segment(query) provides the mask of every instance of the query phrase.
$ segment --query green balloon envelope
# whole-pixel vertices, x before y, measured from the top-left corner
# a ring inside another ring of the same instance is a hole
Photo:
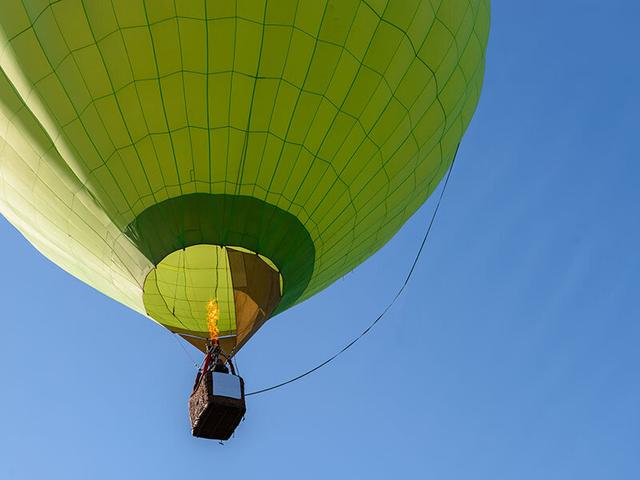
[[[476,108],[482,85],[490,15],[489,0],[395,0],[161,1],[115,0],[103,2],[6,0],[0,1],[0,210],[38,250],[67,271],[106,294],[187,337],[207,337],[206,301],[210,296],[223,304],[225,331],[231,348],[239,348],[267,319],[322,290],[381,248],[431,194],[448,168]]]

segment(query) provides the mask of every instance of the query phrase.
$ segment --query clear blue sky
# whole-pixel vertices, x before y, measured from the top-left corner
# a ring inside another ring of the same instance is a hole
[[[640,318],[638,276],[640,269],[640,162],[637,154],[640,69],[638,50],[639,3],[632,0],[495,0],[485,88],[477,113],[465,138],[428,247],[405,294],[375,332],[333,364],[295,385],[249,400],[246,420],[226,446],[190,437],[186,406],[195,368],[177,342],[161,328],[82,284],[36,253],[5,220],[0,220],[0,250],[3,333],[0,351],[0,479],[174,479],[178,478],[379,479],[397,478],[547,480],[640,479]],[[272,320],[239,355],[239,366],[250,390],[278,382],[322,360],[365,327],[391,297],[389,286],[399,285],[413,257],[435,202],[429,201],[382,251],[324,293]]]

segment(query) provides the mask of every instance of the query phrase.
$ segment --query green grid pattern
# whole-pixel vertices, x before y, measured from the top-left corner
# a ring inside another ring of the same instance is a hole
[[[157,321],[170,328],[178,328],[184,331],[207,332],[207,304],[212,299],[217,302],[219,309],[219,316],[217,324],[221,336],[236,334],[236,318],[233,286],[226,248],[209,245],[197,245],[174,252],[161,261],[155,269],[150,272],[146,280],[144,300],[146,311]]]
[[[489,0],[276,0],[214,1],[170,0],[54,1],[2,0],[0,10],[0,210],[42,252],[71,273],[140,312],[143,281],[152,266],[121,233],[142,211],[164,200],[196,192],[253,197],[295,215],[308,231],[316,251],[313,276],[300,300],[326,287],[379,249],[429,196],[450,164],[476,106],[481,88],[489,23]]]

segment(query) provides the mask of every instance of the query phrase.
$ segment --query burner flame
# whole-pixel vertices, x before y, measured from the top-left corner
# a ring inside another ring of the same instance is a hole
[[[218,324],[219,316],[219,307],[218,303],[216,299],[210,299],[207,305],[207,318],[208,328],[211,340],[215,342],[218,340],[219,334]]]

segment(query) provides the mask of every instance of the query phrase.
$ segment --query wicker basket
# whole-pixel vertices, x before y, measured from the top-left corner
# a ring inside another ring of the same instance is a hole
[[[222,440],[229,439],[244,416],[246,409],[244,394],[244,383],[241,377],[234,375],[208,371],[201,380],[189,399],[189,412],[193,436],[202,438]]]

